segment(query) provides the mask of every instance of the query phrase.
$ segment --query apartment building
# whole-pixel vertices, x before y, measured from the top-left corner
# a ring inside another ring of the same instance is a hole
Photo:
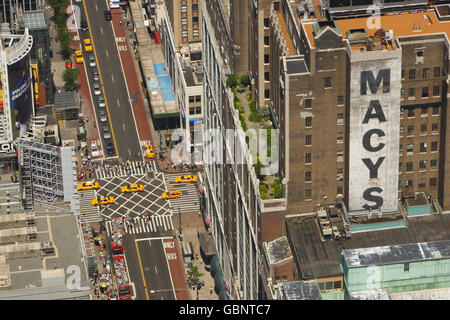
[[[225,80],[235,71],[235,61],[233,49],[233,41],[230,25],[230,18],[220,0],[202,1],[202,58],[204,72],[203,83],[204,129],[204,156],[206,161],[203,174],[208,213],[211,217],[211,229],[224,278],[233,285],[232,294],[240,299],[257,299],[260,285],[260,260],[259,239],[261,203],[256,175],[241,126],[238,113],[233,107],[233,95]],[[232,141],[227,140],[226,128],[237,134]],[[218,130],[213,136],[212,130]]]
[[[174,33],[174,44],[177,51],[179,51],[182,47],[187,45],[192,42],[201,42],[201,9],[200,0],[165,0],[168,12]]]
[[[377,212],[380,216],[399,212],[399,202],[423,191],[436,212],[450,210],[450,180],[446,177],[449,171],[447,114],[448,70],[449,5],[439,5],[409,12],[409,7],[390,8],[389,12],[376,18],[351,18],[350,14],[341,20],[328,20],[329,12],[314,10],[323,14],[321,19],[306,15],[299,10],[300,1],[291,2],[282,0],[280,6],[273,4],[270,18],[271,38],[271,98],[274,117],[280,130],[280,164],[279,173],[287,199],[287,214],[313,212],[325,204],[343,202],[350,214],[359,215]]]

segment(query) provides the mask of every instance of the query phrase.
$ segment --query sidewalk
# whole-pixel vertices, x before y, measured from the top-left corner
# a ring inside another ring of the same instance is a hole
[[[200,245],[198,237],[198,232],[205,232],[204,224],[201,216],[196,212],[193,213],[182,213],[181,217],[182,221],[182,232],[184,236],[183,241],[179,241],[180,247],[181,247],[182,242],[192,243],[194,253],[194,260],[191,260],[192,266],[197,266],[199,272],[203,274],[200,278],[200,282],[204,281],[204,285],[198,292],[199,296],[198,297],[199,300],[218,300],[218,296],[214,291],[214,280],[203,261],[200,254]],[[173,224],[178,233],[179,224],[178,215],[173,215]],[[190,293],[194,301],[196,298],[196,289],[189,288]],[[188,264],[184,262],[185,275],[188,270]],[[198,255],[198,259],[195,259],[196,255]],[[212,287],[212,294],[210,290]]]

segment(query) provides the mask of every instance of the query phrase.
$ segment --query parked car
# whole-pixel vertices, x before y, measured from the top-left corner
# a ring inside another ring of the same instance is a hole
[[[96,95],[100,95],[101,93],[101,89],[99,83],[94,83],[94,94]]]
[[[82,52],[81,50],[77,50],[76,52],[75,50],[75,54],[76,62],[78,63],[82,63],[84,62],[84,58],[83,57]]]
[[[92,73],[93,75],[93,79],[94,81],[98,81],[100,80],[99,75],[99,73],[97,69],[93,69]]]
[[[107,120],[107,116],[105,110],[101,110],[100,113],[100,121],[102,122],[106,122]]]
[[[91,39],[89,38],[87,38],[83,40],[84,48],[86,52],[92,52],[93,49]]]
[[[99,107],[101,108],[105,107],[105,100],[103,96],[101,96],[103,95],[99,96],[98,101]]]
[[[94,158],[98,157],[100,154],[99,155],[99,150],[97,145],[96,143],[92,143],[91,146],[91,156]]]
[[[105,127],[104,125],[103,130],[104,139],[109,139],[111,138],[111,134],[108,127],[106,125]]]
[[[96,63],[95,59],[93,55],[92,54],[89,58],[89,63],[90,67],[96,67]]]
[[[107,142],[107,146],[106,147],[107,153],[108,155],[112,155],[115,154],[115,150],[112,142]]]
[[[80,28],[82,31],[87,31],[88,29],[88,25],[86,21],[81,21]]]
[[[105,10],[104,13],[105,19],[106,21],[110,21],[112,20],[112,16],[110,11],[109,10]]]

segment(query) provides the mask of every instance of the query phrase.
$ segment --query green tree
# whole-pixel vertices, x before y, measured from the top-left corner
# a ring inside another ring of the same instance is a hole
[[[236,87],[238,81],[238,77],[235,75],[230,75],[227,80],[226,83],[230,88],[232,88]]]
[[[57,38],[60,41],[61,53],[63,55],[64,59],[68,59],[70,56],[72,52],[71,47],[70,49],[70,44],[73,39],[73,33],[69,32],[65,25],[62,27],[58,28]]]
[[[65,83],[65,89],[69,91],[75,90],[76,88],[75,83],[78,78],[79,74],[79,70],[75,68],[67,68],[63,74],[63,79]]]
[[[243,74],[245,75],[242,75],[239,79],[241,85],[245,87],[248,87],[250,84],[250,78],[248,74]]]
[[[200,277],[204,276],[203,275],[203,273],[200,273],[197,266],[192,266],[187,272],[187,281],[190,286],[195,285],[197,285],[200,281]]]

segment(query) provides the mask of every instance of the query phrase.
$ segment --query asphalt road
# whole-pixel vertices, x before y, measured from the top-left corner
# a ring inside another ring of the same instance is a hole
[[[92,34],[94,47],[97,58],[97,65],[103,85],[108,110],[112,127],[110,130],[114,137],[108,141],[115,141],[119,157],[124,161],[129,160],[131,161],[142,160],[141,149],[129,97],[124,74],[121,64],[111,21],[105,21],[104,11],[108,9],[105,0],[102,1],[82,1],[88,13],[88,19],[86,19],[86,13],[83,7],[81,11],[81,20],[87,20],[90,27],[90,31],[79,31],[81,42]],[[89,55],[94,53],[85,54],[83,48],[83,53],[87,64],[88,78],[92,90],[93,87],[93,77],[92,72],[93,68],[89,66]],[[94,107],[99,120],[98,96],[94,96]],[[99,121],[98,126],[104,142],[102,130],[103,126]],[[114,9],[111,13],[118,12],[122,9]]]
[[[137,300],[175,300],[175,297],[171,280],[169,267],[166,259],[162,239],[154,239],[135,241],[137,239],[132,235],[126,235],[124,239],[124,250],[126,254],[127,263],[131,280],[135,285]]]

